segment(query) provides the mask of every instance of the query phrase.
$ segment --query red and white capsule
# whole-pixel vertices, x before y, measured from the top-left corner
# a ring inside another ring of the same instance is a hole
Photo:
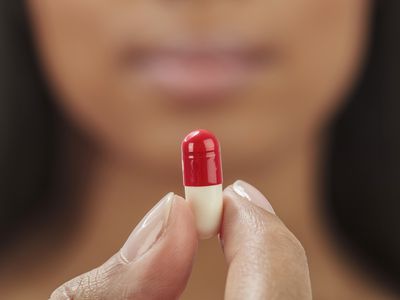
[[[216,137],[210,132],[205,130],[199,129],[188,134],[183,141],[181,146],[182,152],[182,161],[183,181],[185,189],[185,197],[191,204],[195,217],[199,237],[203,239],[209,238],[215,236],[219,231],[221,220],[223,203],[222,194],[222,171],[220,150],[220,146]]]

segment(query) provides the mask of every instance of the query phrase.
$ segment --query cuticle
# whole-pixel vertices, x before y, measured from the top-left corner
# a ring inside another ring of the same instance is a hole
[[[128,264],[131,264],[141,259],[145,256],[150,252],[151,252],[155,245],[165,237],[166,235],[167,230],[169,226],[170,222],[169,222],[173,207],[175,203],[175,193],[171,192],[171,196],[170,194],[167,201],[172,201],[169,205],[168,215],[164,218],[163,226],[156,238],[150,246],[147,251],[136,257],[131,261],[128,262]],[[124,259],[123,255],[122,256]]]

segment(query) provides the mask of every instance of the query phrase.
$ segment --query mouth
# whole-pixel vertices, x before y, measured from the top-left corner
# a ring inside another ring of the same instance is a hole
[[[131,48],[124,56],[124,67],[138,75],[149,86],[184,102],[203,102],[219,98],[223,95],[236,91],[244,87],[252,81],[260,71],[271,65],[277,58],[272,48],[246,44],[242,42],[237,41],[227,44],[209,42],[195,43],[177,43],[160,47],[144,48]]]

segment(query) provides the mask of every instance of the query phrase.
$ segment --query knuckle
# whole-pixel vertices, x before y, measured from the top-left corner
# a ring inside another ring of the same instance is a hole
[[[70,299],[95,299],[106,298],[103,296],[106,296],[104,292],[107,290],[106,284],[106,280],[98,268],[95,269],[76,278],[72,280],[65,284],[65,286],[69,292]]]
[[[106,280],[103,275],[102,271],[97,268],[92,271],[80,277],[80,279],[77,284],[77,296],[81,299],[90,299],[88,298],[96,299],[100,298],[99,295],[102,295],[106,285]]]
[[[73,299],[68,290],[66,287],[66,286],[63,285],[56,289],[51,295],[49,299],[50,300],[69,300]]]
[[[119,299],[126,299],[120,295],[124,295],[124,288],[119,286],[118,283],[122,275],[121,268],[126,264],[117,257],[112,257],[112,258],[103,265],[79,276],[67,282],[55,290],[50,297],[51,300],[55,300],[90,299],[94,300],[99,299],[117,299],[112,296],[117,288],[119,291]]]

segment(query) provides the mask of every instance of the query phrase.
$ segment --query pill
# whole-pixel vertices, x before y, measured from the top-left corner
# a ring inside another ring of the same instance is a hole
[[[220,145],[215,135],[206,130],[200,129],[191,132],[185,137],[181,145],[183,181],[186,200],[190,202],[195,218],[199,238],[204,239],[210,238],[214,236],[218,233],[220,226],[223,206],[222,187],[222,171],[220,149]]]

